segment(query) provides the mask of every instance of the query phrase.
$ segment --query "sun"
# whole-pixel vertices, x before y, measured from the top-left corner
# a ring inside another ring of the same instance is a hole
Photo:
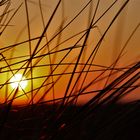
[[[15,74],[10,80],[10,84],[13,89],[19,88],[19,90],[25,89],[28,83],[25,77],[21,74]]]

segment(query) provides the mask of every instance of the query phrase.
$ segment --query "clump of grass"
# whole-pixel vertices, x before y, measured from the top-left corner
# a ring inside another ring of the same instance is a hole
[[[118,0],[109,3],[105,9],[101,10],[102,1],[99,0],[95,1],[90,0],[83,2],[82,8],[71,18],[65,16],[67,3],[65,0],[59,0],[53,6],[53,10],[47,12],[52,14],[46,16],[45,8],[49,5],[41,0],[35,1],[20,1],[16,4],[11,0],[2,0],[0,3],[1,12],[0,17],[0,31],[2,40],[7,41],[0,49],[0,74],[2,78],[0,85],[1,96],[0,129],[0,135],[2,139],[42,139],[46,140],[61,139],[93,139],[98,140],[103,139],[114,139],[117,135],[117,139],[122,139],[121,135],[125,133],[124,139],[128,139],[129,134],[124,131],[125,128],[133,126],[138,120],[134,121],[127,125],[125,124],[138,115],[139,102],[138,100],[128,105],[119,106],[115,105],[123,99],[127,95],[134,94],[135,90],[139,88],[139,82],[140,74],[139,72],[140,64],[139,60],[123,66],[119,65],[124,56],[130,42],[139,29],[140,23],[138,23],[127,37],[122,45],[110,65],[103,60],[103,65],[99,63],[101,58],[106,54],[110,57],[110,53],[103,49],[105,43],[107,38],[118,19],[129,4],[129,0],[123,1],[120,5]],[[10,80],[16,73],[22,73],[26,78],[29,84],[27,89],[23,89],[19,92],[19,86],[15,89],[10,89]],[[37,16],[34,16],[32,8],[36,7]],[[16,104],[17,101],[22,99],[25,103],[23,104]],[[86,27],[79,23],[86,19]],[[26,18],[22,21],[22,17],[18,17],[20,14]],[[108,16],[112,10],[114,14],[109,17]],[[85,13],[87,18],[82,18]],[[109,19],[107,24],[105,18]],[[84,98],[84,101],[81,105],[80,103]],[[79,25],[80,30],[76,29]],[[111,45],[112,38],[109,41]],[[9,39],[12,43],[9,45]],[[104,58],[108,60],[109,58]]]

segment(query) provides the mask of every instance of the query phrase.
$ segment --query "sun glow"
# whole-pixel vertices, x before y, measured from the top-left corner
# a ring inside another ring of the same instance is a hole
[[[22,74],[15,74],[10,80],[10,84],[13,89],[15,89],[19,87],[19,90],[25,89],[27,85],[28,82],[27,81],[25,78],[25,77],[22,76]]]

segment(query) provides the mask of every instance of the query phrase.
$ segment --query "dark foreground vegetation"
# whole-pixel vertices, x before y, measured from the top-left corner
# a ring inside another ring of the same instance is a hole
[[[30,107],[13,107],[8,114],[7,118],[5,118],[5,113],[7,116],[7,112],[5,111],[6,105],[5,107],[1,107],[0,112],[0,119],[1,123],[0,136],[0,140],[60,140],[101,140],[130,140],[134,139],[135,140],[140,139],[140,102],[132,102],[134,103],[120,105],[116,104],[112,105],[105,105],[97,109],[93,110],[84,111],[83,106],[68,106],[59,118],[60,114],[61,113],[56,110],[57,106],[56,107],[49,105],[37,105],[39,106],[34,105]]]
[[[121,0],[108,1],[98,0],[66,0],[56,0],[56,2],[49,0],[0,0],[0,37],[2,44],[0,44],[0,140],[140,140],[140,103],[139,99],[140,85],[140,67],[139,32],[140,22],[138,16],[138,12],[133,6],[137,7],[138,0]],[[19,73],[21,74],[29,84],[25,90],[20,84],[24,79],[12,82],[10,79]],[[28,103],[26,106],[15,106],[14,101],[22,96],[25,96]],[[133,96],[135,101],[125,104],[118,104],[128,95]],[[10,85],[15,82],[18,82],[18,86],[10,89]],[[83,105],[77,106],[84,97],[85,99]],[[20,87],[22,89],[18,95]]]

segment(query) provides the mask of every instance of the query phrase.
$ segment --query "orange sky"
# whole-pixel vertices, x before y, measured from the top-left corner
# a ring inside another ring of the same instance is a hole
[[[101,66],[110,66],[115,60],[126,41],[134,29],[139,23],[140,16],[139,12],[140,1],[136,0],[132,0],[128,4],[112,26],[105,37],[95,58],[92,64],[97,64]],[[66,63],[71,63],[75,63],[78,57],[81,47],[80,47],[83,43],[84,39],[83,39],[77,43],[77,48],[73,49],[69,54],[62,62],[63,65],[59,66],[53,73],[55,76],[44,82],[50,73],[51,69],[55,69],[56,65],[49,67],[50,59],[48,55],[44,57],[34,58],[32,64],[36,66],[33,70],[33,77],[35,78],[33,81],[33,88],[35,89],[39,87],[44,83],[48,85],[40,89],[35,98],[35,102],[41,97],[44,92],[48,90],[51,86],[52,81],[54,81],[65,71],[65,73],[55,85],[54,88],[55,98],[63,97],[71,75],[70,73],[74,70],[74,64],[71,64],[66,71]],[[95,9],[96,4],[97,6],[97,1],[93,1],[66,29],[58,36],[49,43],[49,48],[52,52],[60,50],[64,51],[50,55],[53,64],[58,64],[66,54],[70,50],[66,48],[68,48],[73,46],[83,34],[83,33],[62,44],[56,49],[54,49],[57,44],[62,42],[67,39],[76,34],[87,29],[89,19],[93,16]],[[3,102],[5,97],[7,84],[4,83],[11,78],[10,77],[17,71],[22,74],[26,65],[24,60],[29,58],[29,43],[26,43],[16,46],[9,50],[1,49],[0,51],[6,59],[8,61],[0,61],[1,72],[1,76],[0,83],[1,87],[0,91],[2,95],[1,102]],[[4,31],[0,37],[1,47],[2,48],[9,46],[13,44],[28,40],[28,32],[26,16],[25,5],[24,0],[12,0],[11,5],[9,9],[14,9],[9,14],[6,21],[7,22],[18,7],[23,1],[23,3],[21,7],[10,22],[8,27]],[[88,0],[63,0],[63,3],[61,3],[47,31],[47,39],[50,40],[57,32],[71,21],[73,17],[77,15],[80,10],[88,3]],[[117,2],[96,25],[96,28],[92,29],[85,47],[86,48],[82,56],[83,59],[80,59],[80,63],[85,63],[88,58],[96,45],[107,28],[113,18],[121,6],[124,2],[123,0],[117,1]],[[120,61],[118,62],[117,67],[125,67],[139,60],[140,56],[140,51],[139,46],[140,42],[139,38],[140,32],[139,27],[128,44]],[[39,37],[43,30],[43,23],[41,17],[38,1],[34,0],[28,3],[30,26],[31,38]],[[59,0],[47,0],[42,2],[42,10],[44,18],[44,24],[46,25],[58,1]],[[31,76],[30,67],[24,74],[28,81],[28,86],[24,92],[20,91],[19,95],[21,94],[28,93],[28,97],[24,95],[24,99],[17,99],[18,104],[24,103],[29,101],[31,97],[31,79],[30,81]],[[112,0],[105,1],[101,0],[95,17],[94,22],[99,18],[102,14],[113,2]],[[93,79],[97,77],[101,72],[94,72],[92,71],[102,69],[103,67],[91,66],[90,71],[88,74],[83,87],[90,83]],[[102,89],[104,84],[106,80],[97,83],[90,86],[85,92]],[[83,95],[79,98],[79,102],[85,102],[92,97],[95,93],[87,95]],[[138,94],[139,89],[134,92],[136,93],[126,98],[130,99],[140,98],[139,92]],[[47,95],[44,100],[52,99],[53,95],[53,89],[51,89]],[[36,56],[42,55],[48,53],[48,47],[37,53]],[[85,75],[83,72],[82,76],[77,85],[77,90],[75,89],[73,92],[79,90],[82,80]],[[32,54],[38,41],[36,40],[31,42]],[[37,51],[42,48],[45,43],[46,45],[46,39],[44,38],[38,48]],[[78,74],[75,74],[72,83],[70,87],[69,93],[75,81]],[[21,63],[8,67],[6,63],[10,64],[18,62],[23,60]],[[77,67],[76,71],[79,72],[83,66],[82,65]],[[8,83],[8,95],[12,90]],[[0,7],[0,12],[4,11],[4,7]],[[10,70],[8,69],[13,69],[13,72],[5,72]],[[88,66],[86,66],[85,71],[88,70]],[[9,60],[9,58],[14,58],[16,59]],[[90,8],[91,10],[91,14],[89,14]],[[66,52],[62,49],[67,49]],[[101,76],[105,76],[108,72],[107,73]],[[35,94],[36,92],[32,93]]]

